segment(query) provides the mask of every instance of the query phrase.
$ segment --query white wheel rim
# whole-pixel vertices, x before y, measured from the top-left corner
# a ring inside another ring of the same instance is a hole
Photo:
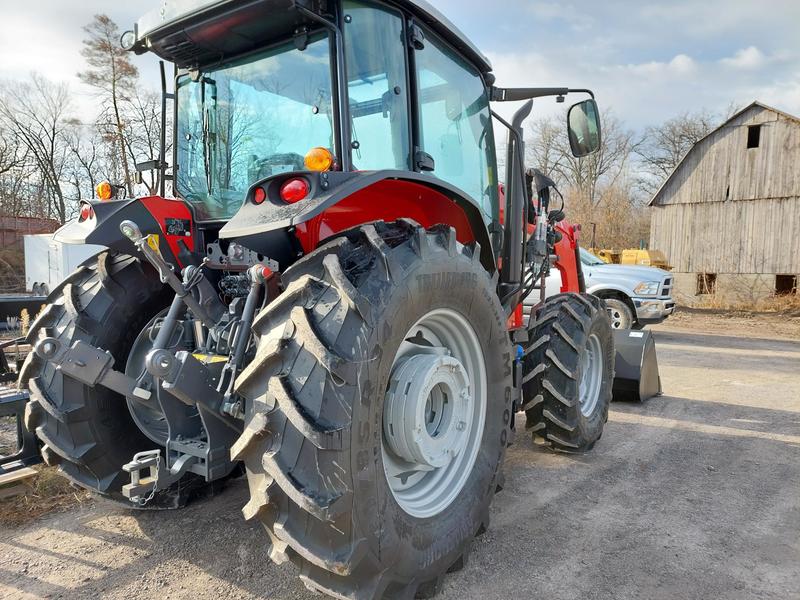
[[[602,384],[604,358],[600,341],[596,334],[592,334],[589,338],[587,345],[580,359],[580,371],[579,398],[581,413],[587,417],[592,415],[598,403]]]
[[[386,478],[394,498],[406,513],[419,518],[432,517],[442,512],[454,501],[467,483],[481,446],[487,408],[487,379],[482,347],[473,328],[461,314],[451,309],[437,309],[426,314],[408,331],[395,356],[385,397],[382,442],[382,456]]]

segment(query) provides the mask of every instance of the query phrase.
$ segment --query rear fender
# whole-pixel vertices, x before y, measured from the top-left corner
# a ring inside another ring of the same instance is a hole
[[[54,239],[67,244],[97,244],[124,254],[134,254],[134,247],[131,241],[122,235],[119,226],[122,221],[130,220],[137,224],[144,235],[155,234],[159,237],[159,248],[166,261],[179,268],[185,266],[186,252],[194,252],[195,234],[191,211],[183,201],[152,197],[145,198],[89,203],[93,210],[92,215],[85,220],[79,219],[67,223],[54,234]]]
[[[233,240],[257,252],[270,255],[264,244],[275,237],[263,235],[278,230],[293,232],[294,257],[310,252],[326,239],[362,224],[380,220],[391,221],[408,217],[427,227],[443,223],[454,226],[458,241],[465,244],[475,241],[481,244],[481,261],[489,272],[495,271],[494,251],[479,207],[458,189],[430,176],[404,171],[375,171],[371,172],[333,172],[319,173],[301,172],[277,175],[262,181],[251,187],[240,210],[220,231],[220,238]],[[287,179],[302,177],[308,182],[310,189],[307,199],[291,204],[284,203],[279,196],[280,187]],[[265,190],[267,198],[261,205],[253,201],[255,190],[260,187]],[[289,265],[278,256],[269,256],[278,260],[282,268]]]

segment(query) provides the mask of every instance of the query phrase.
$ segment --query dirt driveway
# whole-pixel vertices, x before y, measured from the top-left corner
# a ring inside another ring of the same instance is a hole
[[[613,405],[605,436],[589,456],[558,456],[533,445],[528,437],[521,434],[506,458],[507,486],[494,503],[492,528],[478,542],[466,570],[447,577],[441,600],[531,599],[688,598],[800,598],[800,335],[778,340],[776,333],[786,335],[786,323],[741,323],[683,316],[655,329],[665,395],[642,405]],[[295,577],[293,567],[271,565],[264,551],[265,535],[239,516],[247,486],[239,481],[220,496],[175,513],[131,513],[104,502],[50,516],[22,528],[0,530],[0,598],[182,598],[191,599],[250,598],[292,599],[312,597]]]

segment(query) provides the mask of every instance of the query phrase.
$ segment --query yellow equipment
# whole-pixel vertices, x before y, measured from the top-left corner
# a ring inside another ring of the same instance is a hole
[[[622,251],[621,260],[621,264],[650,266],[660,268],[666,270],[671,270],[672,268],[668,263],[665,254],[659,250],[637,249],[627,249]]]
[[[659,250],[637,249],[626,249],[621,252],[611,249],[602,249],[590,248],[589,251],[594,255],[608,264],[639,265],[656,267],[666,270],[671,270],[672,268],[668,263],[665,254]]]
[[[592,249],[591,252],[596,256],[605,262],[609,264],[619,264],[621,258],[620,253],[610,249]]]

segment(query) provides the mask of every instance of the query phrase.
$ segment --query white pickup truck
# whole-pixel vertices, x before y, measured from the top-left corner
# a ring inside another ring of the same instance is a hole
[[[614,329],[639,329],[649,324],[655,324],[663,321],[675,311],[675,303],[672,297],[673,277],[668,271],[652,267],[643,266],[608,264],[581,247],[580,256],[587,291],[605,300]],[[561,284],[561,277],[558,269],[552,269],[546,281],[546,295],[550,296],[560,292]],[[534,293],[526,299],[525,304],[535,304],[538,300],[538,295]]]

